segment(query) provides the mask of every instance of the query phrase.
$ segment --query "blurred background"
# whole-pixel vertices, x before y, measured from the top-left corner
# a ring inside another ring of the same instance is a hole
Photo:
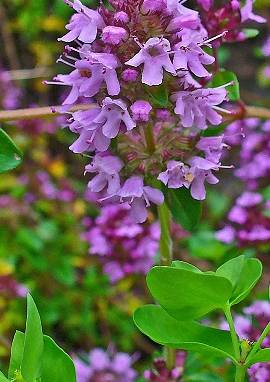
[[[161,350],[140,334],[133,324],[132,315],[135,308],[150,300],[145,283],[145,272],[159,259],[158,250],[159,228],[153,215],[145,226],[130,225],[125,210],[99,207],[91,194],[85,192],[87,181],[83,174],[88,158],[73,155],[68,148],[73,140],[72,134],[63,128],[65,122],[61,117],[8,123],[2,126],[13,138],[24,154],[23,164],[15,170],[0,176],[0,361],[2,369],[6,367],[14,330],[25,328],[25,297],[28,290],[32,293],[42,317],[44,332],[50,335],[70,354],[82,358],[93,349],[100,348],[109,353],[125,352],[132,356],[139,380],[143,381],[143,370],[150,368],[151,359]],[[175,258],[183,259],[207,269],[217,266],[237,254],[256,255],[264,262],[265,278],[250,299],[250,305],[259,300],[266,300],[270,273],[270,168],[256,177],[256,186],[244,176],[246,163],[253,161],[259,145],[269,157],[270,126],[257,120],[242,122],[246,137],[256,133],[260,140],[257,146],[244,145],[240,136],[230,142],[231,148],[226,159],[236,169],[223,171],[221,184],[208,191],[208,200],[204,207],[203,218],[197,231],[191,236],[179,226],[173,225]],[[64,27],[72,13],[63,0],[0,0],[0,110],[60,104],[64,95],[58,87],[44,85],[42,80],[48,80],[58,73],[66,73],[66,68],[56,61],[64,46],[56,40],[64,34]],[[270,59],[264,48],[270,35],[270,11],[269,0],[257,0],[256,7],[258,12],[268,19],[267,23],[259,26],[261,34],[242,43],[225,46],[220,51],[220,61],[237,74],[241,85],[241,95],[243,102],[270,107]],[[190,354],[185,364],[184,381],[230,381],[230,364],[223,368],[217,359],[213,363],[213,371],[205,366],[209,363],[201,357]],[[233,208],[239,207],[239,199],[248,182],[261,197],[256,205],[245,207],[248,215],[245,225],[235,218]],[[251,234],[259,221],[264,233]],[[232,124],[227,131],[233,136],[236,126]],[[84,5],[95,6],[92,0],[84,0]],[[213,317],[214,325],[219,325],[220,317]],[[214,377],[218,369],[222,379]],[[244,315],[240,305],[238,315]]]

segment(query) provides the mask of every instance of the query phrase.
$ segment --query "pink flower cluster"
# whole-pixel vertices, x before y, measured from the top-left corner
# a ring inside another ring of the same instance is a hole
[[[223,137],[201,138],[202,133],[211,125],[218,125],[223,121],[220,112],[227,112],[220,107],[227,99],[226,84],[215,88],[207,86],[211,78],[212,66],[215,60],[211,53],[212,44],[221,44],[227,32],[223,29],[218,35],[207,30],[209,18],[204,22],[198,11],[187,8],[180,0],[109,0],[110,8],[102,5],[96,10],[89,9],[78,0],[64,0],[76,12],[66,27],[68,31],[60,40],[68,44],[60,60],[72,68],[71,74],[57,75],[52,83],[70,87],[70,93],[63,103],[63,110],[69,113],[70,106],[81,101],[89,105],[89,109],[71,113],[67,123],[71,131],[79,135],[70,148],[75,153],[93,153],[92,163],[86,167],[86,172],[92,173],[94,178],[89,183],[92,192],[101,192],[103,198],[126,204],[136,222],[144,222],[147,217],[147,209],[151,203],[159,205],[164,202],[160,181],[170,188],[189,188],[194,199],[205,199],[205,183],[215,184],[219,181],[214,174],[221,168],[220,157],[224,146]],[[253,19],[252,2],[248,0],[242,9],[238,0],[228,2],[234,11],[232,15],[225,5],[227,18],[231,19],[236,12],[239,19],[232,27],[238,30],[247,19]],[[202,17],[213,8],[212,2],[200,1]]]
[[[89,353],[87,363],[76,357],[74,361],[76,369],[77,379],[78,382],[134,382],[136,377],[136,373],[132,366],[134,361],[133,357],[125,353],[116,353],[112,355],[102,349],[96,348]]]
[[[104,273],[107,274],[113,284],[128,275],[133,274],[146,274],[154,263],[154,258],[158,251],[160,231],[158,223],[146,223],[142,225],[135,223],[129,215],[128,206],[124,204],[115,204],[113,205],[107,205],[101,208],[101,213],[95,220],[85,219],[84,224],[87,231],[83,234],[83,238],[88,241],[90,246],[89,253],[92,255],[97,255],[101,261]]]
[[[228,126],[226,130],[227,142],[232,146],[240,146],[240,163],[235,170],[235,174],[242,182],[247,191],[237,198],[235,204],[228,213],[228,217],[229,223],[224,228],[217,232],[216,237],[220,240],[226,243],[230,243],[236,241],[240,246],[265,244],[270,242],[270,218],[269,214],[270,204],[269,197],[262,197],[262,190],[268,185],[268,181],[270,174],[270,165],[269,161],[270,149],[269,138],[270,140],[270,121],[262,122],[257,119],[246,119],[246,120],[234,122]],[[245,134],[245,138],[242,143],[241,135]]]

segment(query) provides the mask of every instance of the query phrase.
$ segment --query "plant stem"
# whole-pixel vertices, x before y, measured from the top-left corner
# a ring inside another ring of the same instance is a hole
[[[231,311],[229,304],[224,311],[227,321],[229,325],[231,336],[233,346],[236,359],[239,361],[241,358],[241,356],[239,342],[237,334],[235,328]]]
[[[170,233],[171,219],[171,215],[166,203],[164,203],[160,206],[158,206],[158,213],[160,225],[161,232],[160,241],[160,249],[161,265],[170,265],[173,259],[172,250],[172,242]]]
[[[158,213],[160,225],[161,232],[160,241],[160,259],[161,265],[170,265],[173,259],[173,250],[171,236],[170,232],[171,222],[171,214],[165,202],[160,206],[158,206]],[[170,370],[174,368],[175,364],[176,354],[176,350],[165,346],[164,351],[167,368]]]
[[[239,341],[235,328],[231,311],[231,310],[229,303],[224,311],[227,321],[229,325],[231,336],[233,346],[236,360],[239,362],[236,366],[235,382],[243,382],[245,381],[246,371],[246,366],[241,364],[241,353],[240,348]]]
[[[263,331],[257,342],[255,344],[248,356],[246,360],[246,364],[248,364],[253,355],[259,350],[265,338],[267,337],[270,332],[270,323],[268,323],[268,324]]]
[[[236,366],[235,382],[244,382],[245,380],[246,372],[246,368],[243,366]]]

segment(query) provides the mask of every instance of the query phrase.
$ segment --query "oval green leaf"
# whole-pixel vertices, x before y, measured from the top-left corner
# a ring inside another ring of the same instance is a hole
[[[159,266],[152,269],[147,276],[147,283],[150,291],[153,296],[168,313],[175,318],[182,321],[199,318],[216,309],[224,309],[230,298],[232,293],[232,285],[226,278],[206,273],[200,273],[184,269],[179,269],[172,267]]]
[[[255,286],[259,280],[262,274],[262,266],[261,262],[257,259],[252,259],[246,258],[242,255],[232,259],[221,266],[217,269],[216,274],[219,276],[225,277],[232,283],[233,287],[233,291],[232,296],[230,300],[230,304],[233,305],[237,304],[247,297],[250,292]]]
[[[195,322],[188,322],[178,321],[166,313],[161,307],[153,305],[146,305],[136,310],[134,314],[134,321],[139,330],[153,340],[153,341],[173,348],[187,350],[204,354],[208,354],[210,353],[223,358],[230,358],[235,362],[234,354],[230,334],[229,332],[204,326]]]

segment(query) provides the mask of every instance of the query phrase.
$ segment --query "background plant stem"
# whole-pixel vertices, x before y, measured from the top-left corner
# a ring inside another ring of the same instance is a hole
[[[160,206],[158,206],[158,213],[160,225],[161,232],[160,241],[160,259],[161,265],[170,265],[173,259],[173,252],[172,241],[170,232],[171,224],[171,214],[165,202]],[[176,353],[175,349],[170,348],[165,346],[164,350],[166,362],[168,369],[173,369],[175,365]]]
[[[52,108],[55,109],[60,108],[59,104],[58,106],[47,107],[33,108],[13,110],[8,110],[0,111],[0,122],[20,120],[29,119],[53,117],[63,114],[58,112],[52,113]],[[245,106],[245,112],[239,116],[233,114],[231,115],[226,115],[225,121],[228,123],[231,121],[245,118],[254,117],[265,119],[270,119],[270,110],[269,108],[253,106]],[[73,106],[69,111],[87,110],[96,106],[95,104],[79,104]],[[153,150],[153,146],[150,140],[147,143],[149,149]],[[148,131],[145,133],[148,135]],[[148,137],[146,138],[148,141]],[[148,130],[148,128],[145,129]]]
[[[161,265],[170,265],[173,259],[172,248],[172,243],[170,231],[171,223],[171,215],[166,203],[164,203],[160,206],[158,206],[158,213],[160,225],[161,232],[160,241],[160,251]]]

